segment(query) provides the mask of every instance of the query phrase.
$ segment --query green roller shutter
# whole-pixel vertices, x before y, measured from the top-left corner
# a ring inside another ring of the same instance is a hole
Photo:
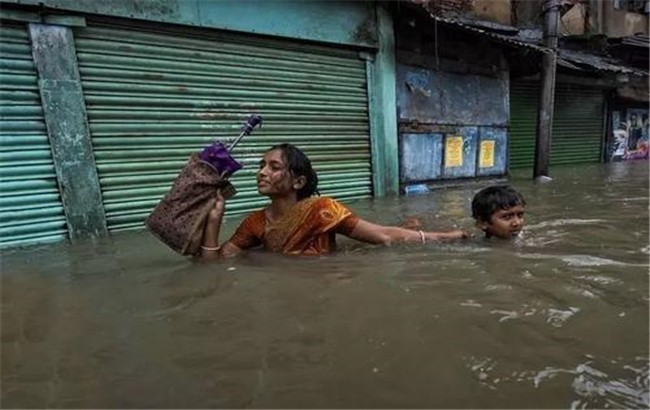
[[[603,90],[599,89],[568,84],[559,84],[557,88],[550,163],[551,165],[589,163],[597,163],[602,161],[603,118],[604,98]]]
[[[58,241],[67,237],[67,230],[41,104],[36,72],[32,57],[29,36],[25,25],[13,25],[3,23],[0,27],[0,118],[0,247]]]
[[[539,99],[538,83],[526,82],[511,82],[510,91],[510,125],[509,148],[509,169],[526,168],[532,168],[534,164],[534,159],[536,132],[537,110]]]
[[[586,163],[596,163],[601,161],[601,148],[603,133],[603,115],[604,93],[599,89],[568,84],[558,84],[556,88],[553,129],[550,158],[550,165]],[[520,81],[511,83],[510,104],[511,108],[510,129],[510,168],[533,168],[534,156],[536,133],[537,109],[539,101],[539,86],[537,82]]]
[[[75,39],[91,134],[109,230],[119,230],[141,226],[148,213],[168,190],[173,179],[190,155],[214,139],[232,139],[238,135],[240,125],[249,113],[260,113],[264,119],[263,127],[244,139],[235,152],[246,167],[232,179],[240,193],[228,205],[230,215],[257,209],[266,201],[257,194],[254,178],[258,162],[265,150],[275,143],[290,142],[304,149],[311,159],[319,175],[321,193],[340,199],[368,197],[372,194],[366,65],[357,51],[210,31],[167,31],[102,24],[90,22],[88,27],[76,30]]]

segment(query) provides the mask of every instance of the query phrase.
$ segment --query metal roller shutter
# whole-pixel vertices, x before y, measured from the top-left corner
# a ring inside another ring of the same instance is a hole
[[[215,139],[232,139],[238,135],[240,125],[249,113],[256,112],[264,117],[264,127],[246,138],[234,152],[246,167],[232,178],[240,193],[228,205],[228,214],[248,212],[267,202],[257,194],[254,176],[261,154],[272,145],[281,142],[291,142],[305,150],[319,174],[321,193],[343,200],[371,196],[372,188],[366,66],[358,52],[329,47],[212,32],[186,30],[177,32],[92,23],[86,28],[76,30],[75,39],[90,127],[109,230],[127,229],[141,226],[146,216],[164,194],[190,154]]]
[[[599,163],[602,158],[601,151],[603,135],[603,123],[604,93],[599,89],[568,84],[558,84],[555,105],[555,116],[553,126],[553,137],[551,146],[550,165],[589,163]]]
[[[604,95],[600,89],[568,84],[557,84],[556,91],[550,159],[550,165],[586,163],[596,163],[601,161],[601,150],[603,131],[603,113]],[[537,109],[539,101],[539,84],[535,82],[521,81],[511,83],[510,154],[510,168],[533,168],[536,133]]]
[[[0,247],[57,241],[67,238],[67,231],[63,208],[60,196],[42,109],[36,70],[33,61],[28,33],[25,25],[13,25],[3,23],[0,27],[0,117]]]
[[[528,168],[532,168],[534,164],[535,143],[539,96],[539,87],[537,83],[527,82],[511,82],[510,95],[510,125],[509,148],[509,169]]]

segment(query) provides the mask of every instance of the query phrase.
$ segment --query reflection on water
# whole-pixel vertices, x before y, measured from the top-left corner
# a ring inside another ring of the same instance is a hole
[[[174,255],[145,232],[121,234],[93,243],[39,247],[4,252],[2,260],[2,407],[131,408],[295,407],[434,408],[647,408],[650,404],[648,377],[648,162],[556,170],[554,183],[535,186],[524,175],[513,179],[529,203],[526,229],[516,242],[487,241],[477,238],[464,243],[384,248],[360,245],[343,239],[340,253],[318,258],[290,258],[258,252],[219,264],[196,263]],[[423,197],[362,201],[351,205],[362,216],[392,224],[417,214],[430,228],[470,227],[469,206],[474,188],[440,190]],[[230,221],[225,230],[231,233],[237,221]]]

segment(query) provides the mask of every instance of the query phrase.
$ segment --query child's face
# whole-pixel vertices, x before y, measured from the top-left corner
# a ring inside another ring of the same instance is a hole
[[[521,205],[518,205],[513,207],[496,211],[492,214],[489,222],[481,221],[478,224],[480,229],[484,231],[488,237],[494,236],[503,239],[511,239],[517,237],[523,228],[524,222],[524,213],[525,207]]]

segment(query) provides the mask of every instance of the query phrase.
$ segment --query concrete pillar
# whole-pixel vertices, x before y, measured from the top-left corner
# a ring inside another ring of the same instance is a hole
[[[30,23],[29,29],[32,45],[32,51],[39,78],[39,86],[46,125],[51,146],[54,164],[71,241],[85,238],[106,235],[107,230],[98,177],[91,142],[73,38],[72,29],[64,26]]]
[[[396,97],[396,83],[395,42],[392,17],[389,12],[378,2],[376,6],[378,42],[378,49],[374,59],[368,63],[368,74],[372,154],[374,193],[376,197],[399,194],[399,164]]]

